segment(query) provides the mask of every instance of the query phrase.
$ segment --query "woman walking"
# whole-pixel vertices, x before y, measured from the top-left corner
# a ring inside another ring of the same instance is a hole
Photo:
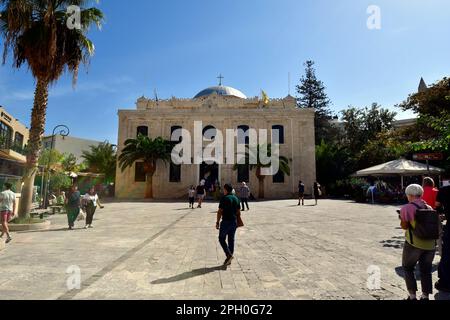
[[[73,230],[74,226],[74,224],[80,212],[81,204],[81,196],[77,186],[73,185],[69,194],[67,198],[66,199],[66,208],[68,219],[69,230]]]
[[[93,221],[94,215],[96,211],[97,207],[104,208],[101,204],[98,195],[95,191],[95,187],[92,187],[85,195],[83,198],[84,204],[86,211],[86,224],[85,229],[92,228],[94,227],[92,225]]]

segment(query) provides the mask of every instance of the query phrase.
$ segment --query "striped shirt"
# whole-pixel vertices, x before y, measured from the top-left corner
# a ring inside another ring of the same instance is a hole
[[[250,191],[249,187],[247,186],[242,186],[240,189],[240,197],[245,199],[249,197]]]

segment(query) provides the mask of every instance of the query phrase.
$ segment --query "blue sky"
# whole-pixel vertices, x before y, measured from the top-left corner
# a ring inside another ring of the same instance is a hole
[[[92,30],[89,35],[96,45],[96,53],[87,71],[82,69],[76,89],[72,89],[70,76],[65,75],[51,90],[47,116],[47,134],[56,125],[62,123],[70,126],[72,135],[97,140],[108,140],[115,143],[117,139],[117,110],[134,108],[136,99],[143,95],[152,98],[155,88],[160,98],[180,97],[189,98],[206,87],[217,84],[218,73],[225,75],[224,84],[238,88],[248,96],[257,96],[263,88],[272,98],[286,96],[288,92],[288,73],[291,73],[292,93],[303,71],[303,62],[309,59],[316,61],[317,75],[324,82],[336,113],[350,105],[365,106],[377,101],[385,107],[393,108],[417,88],[421,76],[430,84],[450,74],[450,0],[229,0],[225,1],[213,0],[136,0],[130,1],[102,0],[99,7],[106,13],[106,23],[101,31]],[[27,69],[13,70],[9,62],[0,68],[0,104],[28,126],[33,101],[34,81]],[[366,25],[369,16],[366,11],[369,5],[378,5],[381,10],[381,30],[369,30]],[[399,112],[398,118],[407,118],[412,114]]]

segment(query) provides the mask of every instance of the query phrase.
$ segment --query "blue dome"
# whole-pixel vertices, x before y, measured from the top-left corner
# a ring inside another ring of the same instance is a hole
[[[205,97],[210,95],[215,94],[223,96],[230,96],[239,98],[243,99],[247,99],[247,97],[240,91],[234,88],[226,86],[214,86],[216,87],[211,87],[204,90],[197,94],[194,98],[195,99]]]

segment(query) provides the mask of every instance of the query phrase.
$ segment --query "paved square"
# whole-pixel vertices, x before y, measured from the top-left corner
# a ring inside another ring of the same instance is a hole
[[[15,233],[13,242],[0,255],[1,274],[0,281],[0,297],[11,299],[396,299],[404,299],[406,294],[400,268],[403,238],[394,206],[374,206],[343,201],[324,200],[317,206],[298,207],[296,200],[251,203],[251,211],[245,212],[243,217],[246,227],[239,230],[237,236],[236,260],[227,271],[220,267],[224,260],[224,255],[218,243],[215,223],[217,203],[206,203],[202,209],[190,210],[185,203],[145,203],[123,202],[111,203],[96,215],[95,229],[89,230],[80,229],[72,232],[65,231],[66,220],[64,215],[53,217],[51,231]],[[66,272],[71,265],[81,269],[82,286],[80,290],[68,290],[67,281],[71,275]],[[381,289],[372,291],[367,286],[370,266],[376,266],[381,272]],[[78,222],[78,227],[84,226],[82,222]]]

